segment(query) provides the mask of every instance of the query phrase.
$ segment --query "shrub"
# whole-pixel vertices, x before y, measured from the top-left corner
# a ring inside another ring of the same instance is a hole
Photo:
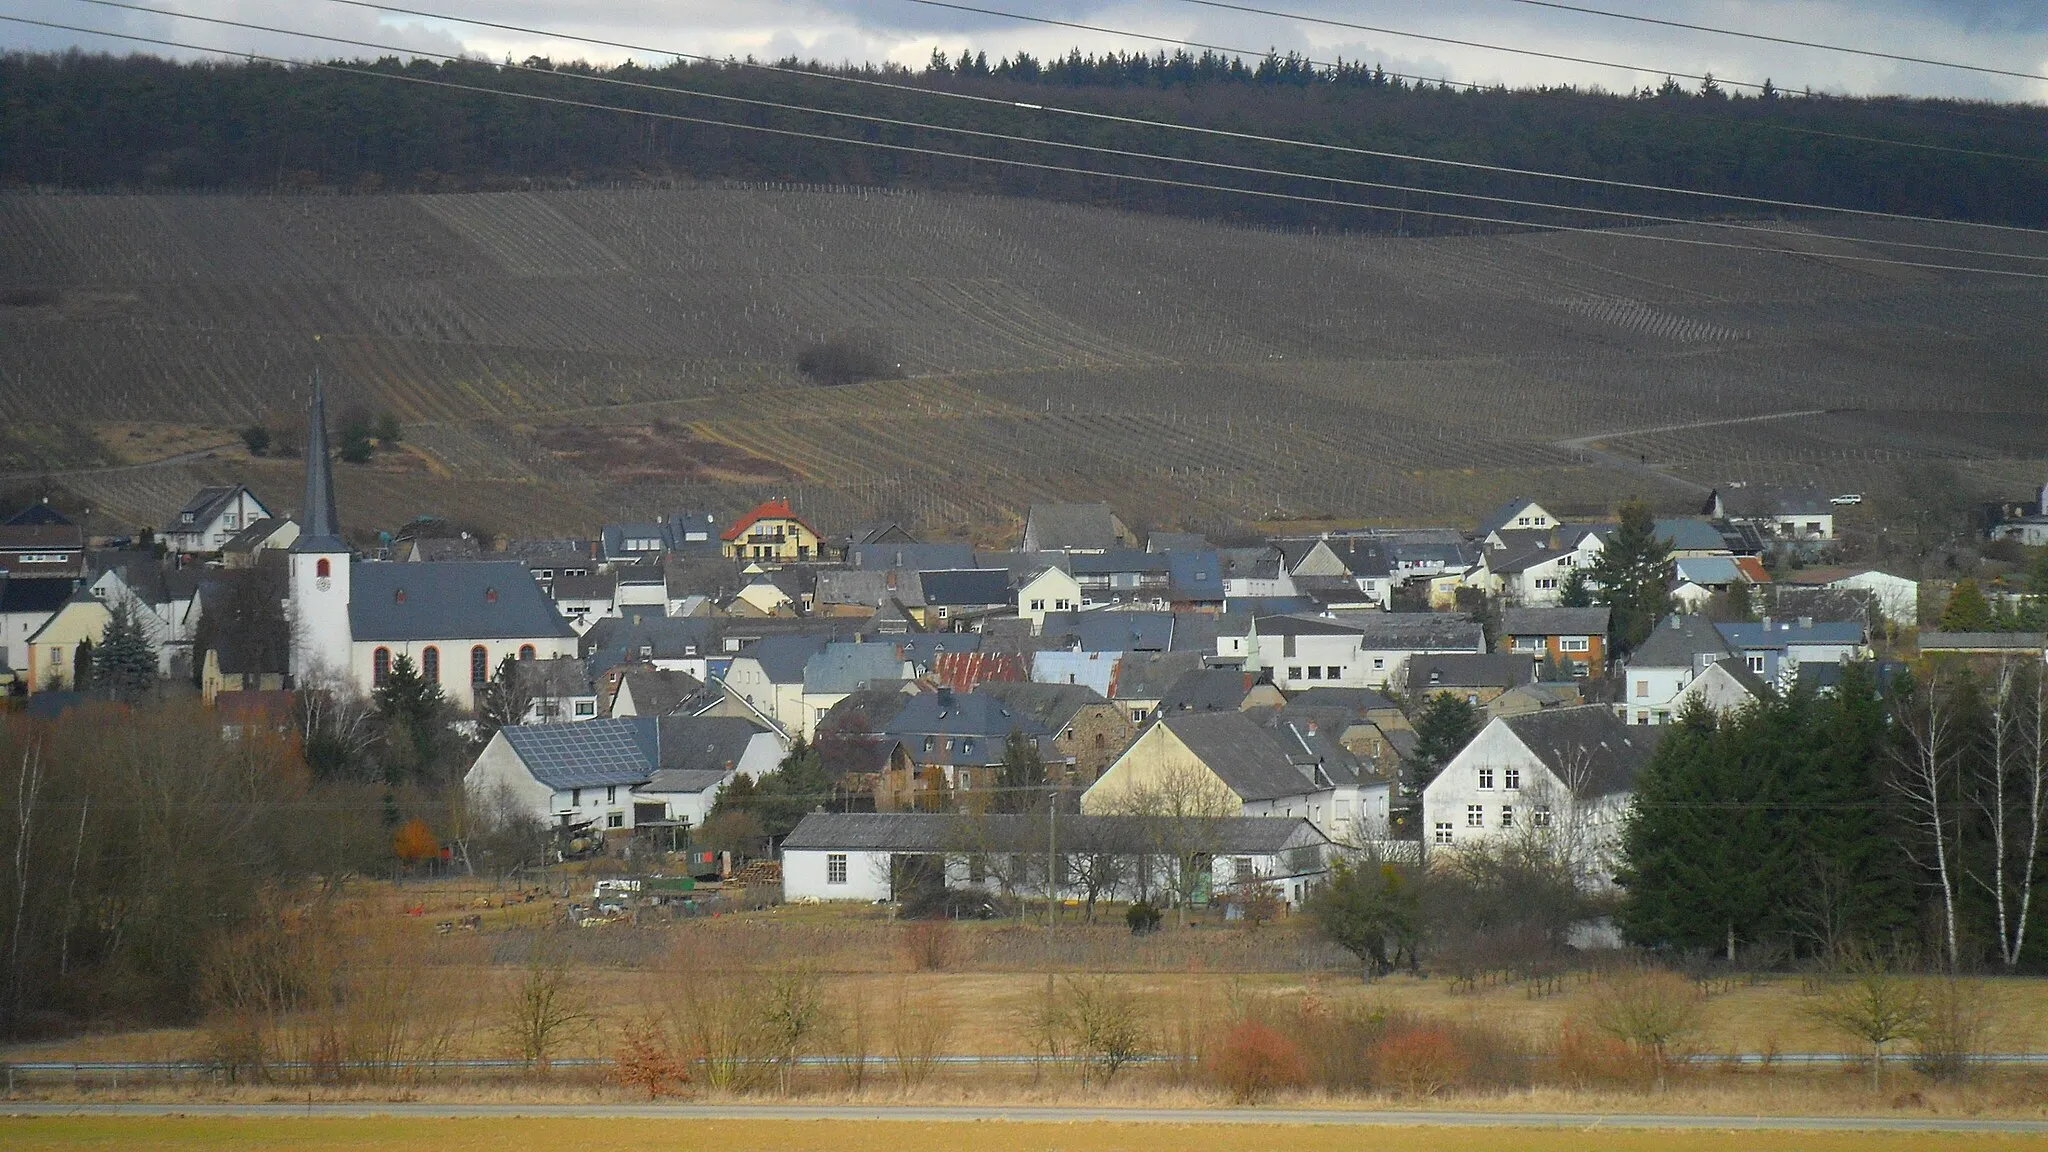
[[[1247,1020],[1239,1023],[1226,1035],[1214,1058],[1215,1077],[1237,1103],[1247,1104],[1260,1102],[1283,1090],[1303,1087],[1308,1081],[1307,1068],[1297,1042],[1263,1022]]]
[[[859,338],[841,335],[809,345],[797,354],[797,367],[802,374],[817,383],[830,386],[848,385],[867,380],[894,378],[898,369],[880,349]]]
[[[906,920],[958,920],[962,919],[993,920],[1008,918],[1011,904],[1003,898],[978,887],[955,889],[935,887],[923,887],[913,891],[900,905],[899,915]]]
[[[1449,1028],[1441,1025],[1419,1025],[1388,1032],[1371,1050],[1371,1064],[1375,1081],[1383,1088],[1405,1096],[1435,1096],[1464,1083],[1472,1069],[1473,1059]]]
[[[251,425],[240,431],[240,436],[251,455],[260,457],[265,455],[271,445],[271,433],[261,425]]]
[[[1985,1033],[1988,1027],[1988,1011],[1972,989],[1950,976],[1933,984],[1926,993],[1924,1013],[1915,1036],[1915,1069],[1931,1078],[1947,1081],[1964,1079],[1969,1073],[1974,1060],[1982,1052]]]
[[[1669,1066],[1698,1031],[1701,995],[1691,982],[1673,972],[1646,969],[1623,973],[1605,982],[1599,991],[1592,1023],[1602,1032],[1626,1044],[1648,1059],[1659,1089],[1663,1088]]]
[[[687,1062],[675,1056],[659,1029],[650,1024],[628,1024],[619,1052],[614,1057],[614,1077],[621,1085],[646,1091],[650,1100],[676,1094],[690,1080]]]
[[[1132,935],[1144,935],[1158,930],[1163,918],[1161,912],[1147,901],[1140,901],[1135,903],[1127,910],[1125,918]]]
[[[909,924],[903,932],[902,945],[915,971],[943,971],[951,961],[953,949],[953,927],[949,920],[932,920]]]
[[[1646,1082],[1651,1071],[1646,1060],[1624,1042],[1574,1019],[1564,1025],[1552,1054],[1554,1074],[1568,1086],[1578,1089],[1600,1086],[1633,1085]]]

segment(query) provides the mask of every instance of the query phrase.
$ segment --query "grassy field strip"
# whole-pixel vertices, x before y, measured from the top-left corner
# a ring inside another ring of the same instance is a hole
[[[1183,1118],[1134,1121],[1091,1114],[1071,1120],[1051,1121],[975,1117],[952,1123],[922,1108],[898,1117],[831,1119],[710,1118],[697,1115],[650,1118],[622,1108],[597,1120],[589,1114],[545,1115],[541,1109],[508,1109],[509,1114],[446,1119],[414,1114],[346,1117],[318,1115],[202,1116],[165,1110],[157,1115],[35,1116],[0,1119],[0,1141],[14,1152],[147,1147],[168,1150],[231,1150],[268,1148],[389,1150],[431,1148],[448,1152],[518,1152],[587,1146],[595,1138],[605,1149],[681,1152],[775,1149],[784,1152],[1151,1152],[1268,1152],[1283,1135],[1288,1152],[1356,1152],[1366,1123],[1375,1152],[1461,1152],[1509,1148],[1531,1152],[1603,1152],[1653,1148],[1660,1152],[1903,1152],[1910,1149],[2034,1149],[2048,1147],[2048,1135],[1986,1131],[1774,1130],[1702,1117],[1698,1127],[1623,1127],[1601,1118],[1555,1117],[1552,1123],[1471,1123],[1480,1118],[1401,1113],[1331,1120],[1269,1114],[1247,1121],[1241,1113],[1193,1122]]]

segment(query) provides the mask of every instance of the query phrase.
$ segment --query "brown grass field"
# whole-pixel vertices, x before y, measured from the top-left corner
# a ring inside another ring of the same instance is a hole
[[[1863,1152],[2016,1150],[2048,1147],[2048,1138],[2022,1136],[1872,1133],[1490,1130],[1292,1126],[986,1122],[978,1123],[674,1120],[198,1119],[12,1119],[0,1119],[0,1142],[15,1152],[67,1152],[82,1149],[137,1148],[198,1152],[268,1148],[520,1152],[595,1146],[619,1152],[753,1152],[1154,1152],[1264,1152],[1282,1146],[1293,1152],[1349,1152],[1365,1145],[1386,1152],[1477,1152],[1499,1148],[1536,1152],[1618,1152],[1641,1149],[1675,1152]]]
[[[1413,239],[1276,232],[1037,202],[966,196],[703,187],[665,190],[354,197],[8,196],[0,199],[0,375],[0,472],[25,479],[48,473],[90,501],[110,531],[161,518],[201,483],[239,477],[283,503],[295,486],[292,461],[249,461],[238,446],[153,468],[103,469],[176,457],[253,421],[295,430],[317,354],[336,400],[397,413],[418,467],[347,467],[339,484],[345,519],[371,527],[433,512],[513,534],[589,531],[598,519],[701,505],[728,510],[779,493],[827,524],[883,515],[1000,539],[1028,502],[1112,495],[1138,521],[1203,525],[1239,520],[1467,521],[1512,493],[1587,511],[1636,492],[1677,509],[1697,502],[1691,484],[1810,482],[1881,493],[1915,468],[1938,462],[1973,486],[2032,489],[2039,447],[2016,432],[2048,418],[2046,290],[2029,282],[1852,264],[1828,255],[1885,253],[1872,240],[1955,243],[1954,235],[1901,224],[1781,226],[1808,254],[1772,256],[1586,235]],[[848,332],[887,350],[906,378],[820,390],[795,372],[800,348]],[[1664,425],[1820,408],[1825,416],[1683,433],[1630,435]],[[1611,433],[1606,448],[1677,479],[1622,470],[1558,442]],[[64,428],[48,428],[51,397],[64,397]]]

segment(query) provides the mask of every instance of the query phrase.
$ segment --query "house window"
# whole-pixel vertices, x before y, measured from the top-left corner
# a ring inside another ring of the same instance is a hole
[[[607,817],[607,828],[612,829],[619,829],[624,827],[624,815],[621,813],[610,813]]]
[[[1492,790],[1495,785],[1495,773],[1493,767],[1482,767],[1477,770],[1478,787],[1483,790]]]
[[[1384,670],[1385,666],[1385,658],[1375,657],[1372,662],[1372,666],[1375,671]]]
[[[437,647],[429,646],[422,651],[420,668],[423,679],[430,684],[438,684],[440,677],[440,655]]]
[[[936,738],[932,736],[926,736],[923,742],[923,751],[926,753],[931,753],[935,751],[936,743]]]
[[[963,755],[971,755],[974,750],[974,743],[972,739],[966,739],[962,741],[960,752]]]
[[[1290,666],[1287,671],[1288,679],[1297,681],[1303,679],[1303,669],[1299,666]]]
[[[1342,678],[1342,670],[1340,666],[1331,666],[1326,669],[1326,679],[1333,680],[1338,680]]]
[[[320,579],[328,579],[331,575],[331,564],[328,558],[321,558],[317,560],[315,568],[316,577]]]
[[[1501,809],[1501,828],[1510,829],[1514,827],[1515,811],[1513,805],[1503,805]]]
[[[826,880],[827,884],[842,885],[847,884],[848,872],[848,855],[844,853],[828,853],[826,860]]]
[[[373,685],[380,687],[386,683],[389,677],[391,662],[391,654],[389,649],[380,647],[373,652],[372,665]]]
[[[1553,577],[1551,578],[1540,578],[1535,581],[1538,590],[1554,590],[1558,587],[1559,583],[1557,579]]]
[[[1589,651],[1589,639],[1584,637],[1569,637],[1562,639],[1560,646],[1562,651],[1569,652],[1583,653]]]
[[[1454,833],[1453,825],[1447,822],[1439,822],[1434,825],[1434,843],[1438,845],[1452,845]]]
[[[577,701],[575,705],[575,714],[580,717],[590,717],[595,715],[595,701]]]
[[[1070,610],[1072,606],[1071,601],[1063,598],[1059,598],[1054,601],[1055,610],[1060,611],[1065,611]]]
[[[536,658],[536,648],[532,645],[522,645],[518,651],[518,659],[523,662],[532,661]]]
[[[1037,612],[1042,612],[1045,608],[1045,601],[1042,599],[1035,599],[1030,602],[1030,611]]]
[[[1649,682],[1645,679],[1638,679],[1636,682],[1636,690],[1635,694],[1637,698],[1647,698],[1649,695]]]
[[[1534,809],[1532,818],[1534,826],[1540,828],[1548,828],[1551,823],[1551,809],[1549,805],[1538,805]]]
[[[1310,680],[1318,680],[1322,679],[1323,666],[1309,666],[1307,678]]]
[[[474,685],[487,682],[490,675],[487,650],[482,644],[473,647],[470,656],[470,667],[471,681]]]
[[[1240,882],[1250,881],[1256,877],[1252,858],[1247,856],[1233,858],[1233,873],[1234,879]]]
[[[1467,806],[1467,827],[1484,827],[1484,809],[1482,805],[1475,804]]]
[[[1759,654],[1753,654],[1748,657],[1748,668],[1751,673],[1762,674],[1766,671],[1766,656]]]
[[[581,788],[572,789],[572,794],[571,807],[580,807],[581,803]]]
[[[1505,768],[1503,772],[1503,787],[1508,790],[1518,790],[1520,786],[1520,770],[1516,768]]]
[[[606,804],[612,804],[616,803],[616,786],[607,786],[606,791]]]

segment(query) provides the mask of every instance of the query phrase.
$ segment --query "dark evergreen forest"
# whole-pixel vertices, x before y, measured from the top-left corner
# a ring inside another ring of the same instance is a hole
[[[1461,89],[1408,82],[1367,66],[1319,67],[1289,56],[1252,63],[1209,55],[934,60],[924,71],[856,69],[838,73],[914,89],[831,83],[788,61],[785,72],[736,64],[677,63],[660,69],[472,62],[196,63],[72,53],[0,57],[0,186],[84,190],[451,191],[702,180],[768,181],[986,192],[1225,218],[1251,223],[1404,232],[1466,231],[1487,225],[1420,215],[1423,210],[1532,221],[1601,225],[1613,219],[1340,184],[1333,177],[1690,217],[1730,214],[1742,205],[1163,130],[1015,105],[1038,105],[1581,176],[1910,214],[2035,226],[2048,224],[2048,109],[1928,100],[1733,93],[1716,84],[1615,94],[1570,90]],[[981,163],[610,111],[611,107],[1383,206],[1379,211]],[[1220,171],[718,101],[683,89],[931,124],[1277,169],[1305,177]],[[992,98],[998,103],[934,99],[928,88]],[[578,107],[498,95],[509,92],[608,106]]]

